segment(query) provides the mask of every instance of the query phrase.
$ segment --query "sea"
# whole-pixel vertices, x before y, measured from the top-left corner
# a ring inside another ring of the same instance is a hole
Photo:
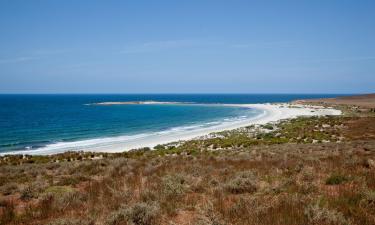
[[[258,116],[262,111],[249,108],[228,106],[224,104],[264,103],[287,102],[298,99],[323,98],[341,96],[340,94],[1,94],[0,99],[0,153],[15,152],[20,151],[25,152],[60,146],[70,146],[65,144],[74,143],[75,148],[81,143],[93,143],[114,138],[126,140],[142,136],[143,138],[156,133],[180,132],[214,126],[224,123],[236,122]],[[93,103],[108,102],[126,102],[129,101],[173,102],[173,104],[140,104],[118,105],[97,105]]]

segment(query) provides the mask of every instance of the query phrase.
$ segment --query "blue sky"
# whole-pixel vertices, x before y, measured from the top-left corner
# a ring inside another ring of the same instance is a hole
[[[375,1],[321,0],[270,1],[202,0],[177,1],[155,0],[114,1],[74,0],[0,0],[0,93],[354,93],[375,92]]]

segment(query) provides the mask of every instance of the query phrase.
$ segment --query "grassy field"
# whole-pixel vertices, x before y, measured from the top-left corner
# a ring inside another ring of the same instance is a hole
[[[261,126],[253,126],[216,134],[211,138],[157,146],[156,150],[144,149],[114,154],[86,153],[67,153],[50,156],[5,156],[0,158],[0,224],[50,224],[56,225],[101,224],[111,225],[130,224],[142,225],[153,224],[196,224],[200,225],[239,224],[262,224],[299,225],[303,224],[326,225],[352,224],[365,225],[375,224],[375,117],[348,112],[347,116],[327,117],[299,118]]]

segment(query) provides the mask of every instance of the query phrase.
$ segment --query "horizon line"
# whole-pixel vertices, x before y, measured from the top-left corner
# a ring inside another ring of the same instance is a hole
[[[375,93],[375,92],[371,92],[341,93],[326,93],[322,92],[318,93],[318,92],[313,93],[307,92],[251,92],[209,92],[205,93],[195,92],[186,92],[188,93],[180,92],[175,92],[177,93],[171,92],[133,92],[135,93],[129,92],[128,93],[124,92],[75,92],[47,93],[30,93],[24,92],[26,93],[19,92],[21,93],[0,93],[0,95],[143,95],[198,95],[213,95],[217,94],[222,95],[239,95],[243,94],[252,95],[262,94],[269,95],[280,95],[287,94],[296,95],[300,94],[313,95],[320,95],[322,94],[333,95],[337,94],[342,95],[352,95],[371,94]]]

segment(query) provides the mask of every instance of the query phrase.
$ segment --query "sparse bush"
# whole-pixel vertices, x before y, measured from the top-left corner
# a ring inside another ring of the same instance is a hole
[[[318,188],[315,184],[311,183],[303,183],[299,185],[298,186],[298,192],[302,194],[309,194],[314,192],[318,190]]]
[[[301,180],[306,182],[310,182],[314,180],[314,171],[312,167],[306,167],[302,169],[301,176]]]
[[[71,174],[77,174],[79,173],[85,175],[97,175],[103,172],[103,171],[106,166],[106,162],[103,160],[97,160],[95,161],[87,161],[89,162],[84,161],[78,164],[78,166],[76,167],[71,168],[70,173]]]
[[[57,182],[57,185],[61,186],[70,185],[74,185],[72,186],[79,184],[81,182],[88,181],[89,179],[89,178],[85,176],[81,176],[78,175],[74,176],[70,176],[64,177],[59,180],[59,182]]]
[[[81,193],[74,191],[76,192],[67,192],[56,196],[56,208],[63,211],[69,207],[70,208],[72,208],[80,206],[83,202],[87,200],[87,196]]]
[[[182,202],[181,199],[188,188],[187,184],[186,179],[183,175],[179,174],[174,174],[172,175],[168,175],[162,178],[161,187],[161,193],[160,204],[164,211],[166,211],[168,215],[170,215],[175,214],[177,209]]]
[[[328,209],[329,208],[320,207],[318,203],[317,204],[309,205],[305,210],[305,216],[307,217],[309,224],[317,225],[321,225],[325,224],[330,225],[348,225],[351,223],[350,222],[346,220],[342,213],[338,212],[337,211]]]
[[[18,190],[18,187],[16,183],[10,183],[6,184],[0,187],[0,192],[4,195],[10,195],[14,193]]]
[[[200,208],[200,214],[198,217],[196,222],[194,223],[197,225],[222,225],[226,224],[215,211],[215,210],[212,203],[210,202],[209,202],[202,208]]]
[[[258,187],[257,182],[257,177],[250,171],[246,171],[244,172],[238,173],[235,177],[228,181],[224,186],[225,190],[229,192],[235,194],[248,193],[252,193],[256,191],[257,191]]]
[[[307,167],[302,167],[302,168],[298,175],[297,180],[295,183],[298,193],[306,195],[316,191],[318,189],[314,182],[313,183],[315,176],[314,169],[313,167],[305,166]]]
[[[139,204],[135,204],[133,207],[132,206],[128,212],[128,216],[130,220],[129,222],[131,222],[135,224],[136,225],[149,225],[154,224],[159,209],[157,205],[153,204],[154,205],[149,205],[145,203],[137,203]]]
[[[106,225],[119,225],[124,224],[145,225],[151,225],[156,223],[157,221],[157,216],[159,211],[159,207],[155,204],[137,203],[131,207],[123,206],[118,210],[114,212],[107,218]]]
[[[46,168],[49,170],[55,170],[61,167],[62,166],[58,163],[50,163],[46,165]]]
[[[128,217],[127,216],[127,208],[125,207],[123,207],[111,213],[107,218],[105,224],[108,225],[116,225],[127,224]]]
[[[170,197],[178,197],[182,195],[185,191],[187,187],[186,186],[186,182],[185,177],[179,174],[176,174],[172,175],[168,175],[162,179],[162,191],[165,196]]]
[[[245,218],[248,218],[250,213],[256,213],[255,211],[255,207],[253,206],[258,206],[255,202],[249,199],[246,199],[241,197],[241,198],[230,207],[228,211],[229,211],[230,218],[235,218],[239,220],[241,220]]]
[[[157,197],[157,195],[155,191],[147,190],[146,190],[141,193],[141,197],[142,201],[147,202],[151,202],[156,201]]]
[[[7,176],[0,174],[0,186],[2,186],[8,183],[9,182],[8,178],[9,179]]]

